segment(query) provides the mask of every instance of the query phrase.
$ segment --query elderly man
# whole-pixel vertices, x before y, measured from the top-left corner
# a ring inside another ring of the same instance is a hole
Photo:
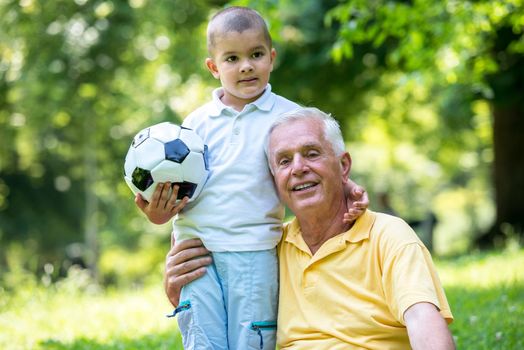
[[[296,218],[286,226],[279,247],[280,277],[280,292],[277,340],[280,349],[346,349],[350,348],[389,349],[455,349],[447,323],[452,321],[452,315],[429,253],[413,231],[402,219],[367,210],[353,225],[342,220],[347,210],[344,189],[351,167],[351,159],[345,148],[338,124],[332,117],[314,108],[302,108],[281,116],[272,126],[269,136],[269,162],[280,198],[295,213]],[[182,285],[202,274],[209,258],[191,259],[206,252],[196,241],[186,241],[174,247],[168,255],[166,265],[166,293],[175,306],[178,302],[178,294]]]

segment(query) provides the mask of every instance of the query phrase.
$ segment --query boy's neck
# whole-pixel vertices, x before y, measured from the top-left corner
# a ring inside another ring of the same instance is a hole
[[[259,99],[265,92],[267,88],[267,87],[261,93],[257,96],[251,99],[242,99],[233,97],[230,95],[225,93],[225,90],[222,96],[220,96],[220,99],[223,104],[234,109],[235,110],[239,112],[243,111],[243,110],[246,105],[251,103]]]
[[[232,108],[237,111],[240,112],[244,109],[245,105],[246,105],[251,102],[239,101],[228,101],[228,100],[225,95],[220,98],[220,99],[224,105],[225,105]]]

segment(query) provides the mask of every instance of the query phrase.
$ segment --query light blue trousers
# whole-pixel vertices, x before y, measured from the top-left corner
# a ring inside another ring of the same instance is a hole
[[[225,350],[264,349],[275,350],[276,327],[278,300],[278,262],[275,248],[270,250],[242,252],[212,252],[213,264],[209,266],[205,275],[185,286],[182,291],[179,307],[177,309],[179,328],[182,334],[184,349],[189,350],[216,349]]]

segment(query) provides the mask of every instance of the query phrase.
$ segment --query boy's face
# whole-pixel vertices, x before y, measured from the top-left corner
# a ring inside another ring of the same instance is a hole
[[[262,31],[255,29],[248,29],[241,33],[234,31],[221,34],[216,36],[215,43],[212,54],[212,58],[206,59],[206,64],[209,70],[216,79],[220,79],[224,92],[222,100],[225,104],[241,111],[245,105],[256,100],[264,91],[268,83],[270,74],[273,68],[273,62],[276,55],[276,51],[269,47]]]

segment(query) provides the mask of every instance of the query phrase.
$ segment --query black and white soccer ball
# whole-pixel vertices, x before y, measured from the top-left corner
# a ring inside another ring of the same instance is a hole
[[[170,182],[179,186],[177,198],[179,200],[187,196],[191,202],[200,194],[209,174],[207,147],[199,136],[191,129],[179,126],[169,122],[163,122],[141,130],[134,138],[125,157],[124,176],[126,182],[134,194],[140,193],[145,200],[150,201],[153,193],[158,183]]]

